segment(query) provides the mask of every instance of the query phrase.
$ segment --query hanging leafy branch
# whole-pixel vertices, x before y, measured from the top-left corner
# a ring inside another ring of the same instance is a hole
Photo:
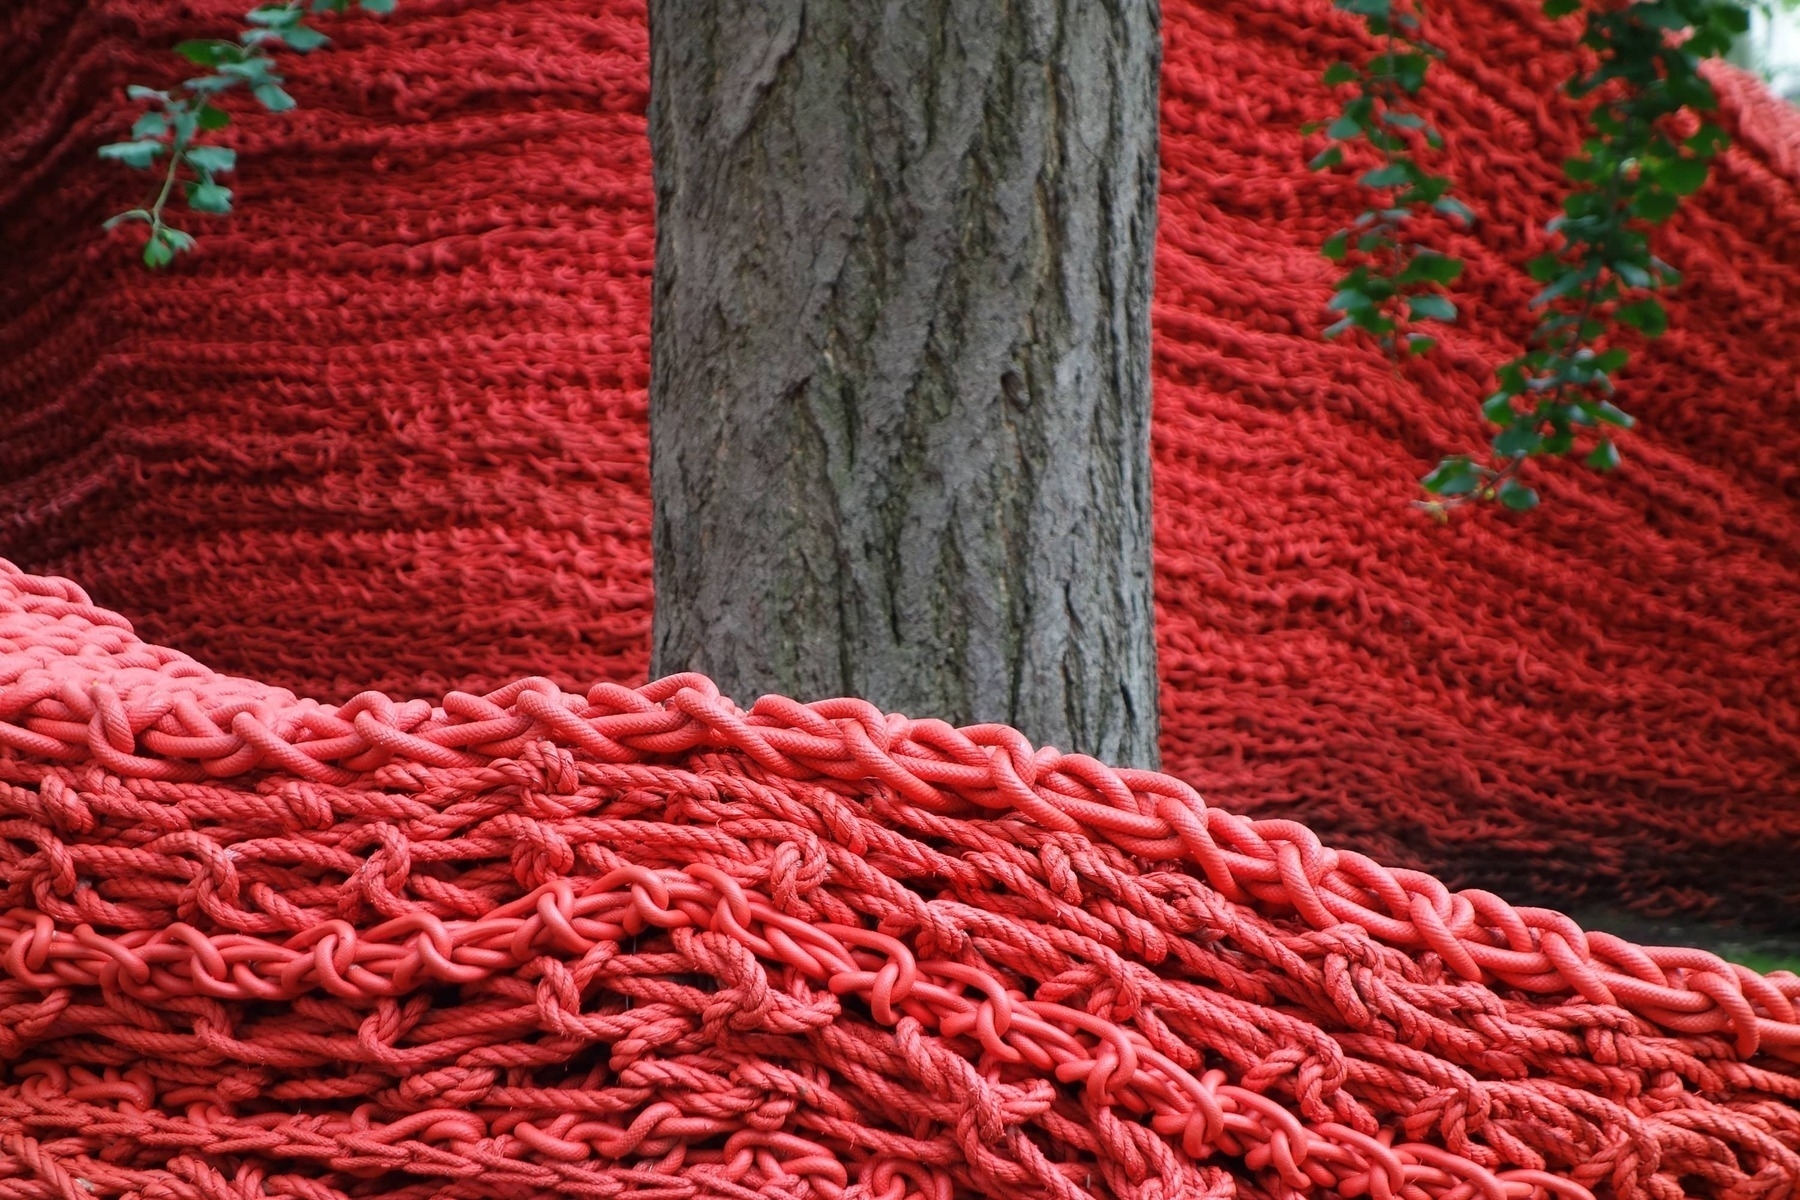
[[[1403,342],[1410,354],[1422,354],[1435,345],[1435,339],[1415,329],[1421,321],[1453,322],[1456,306],[1440,289],[1459,278],[1464,264],[1405,237],[1412,219],[1434,211],[1464,223],[1472,220],[1470,209],[1450,195],[1450,179],[1429,172],[1419,163],[1419,150],[1441,150],[1441,135],[1407,102],[1423,88],[1431,63],[1442,53],[1422,39],[1419,13],[1404,0],[1335,0],[1336,8],[1362,16],[1379,47],[1361,66],[1339,61],[1324,73],[1327,86],[1357,85],[1357,93],[1331,123],[1309,126],[1309,131],[1323,128],[1332,143],[1309,163],[1313,170],[1335,169],[1345,162],[1345,144],[1364,142],[1379,160],[1357,179],[1372,199],[1350,228],[1335,233],[1322,248],[1326,257],[1347,267],[1329,307],[1343,315],[1325,331],[1328,338],[1359,329],[1375,337],[1388,354]]]
[[[1584,463],[1602,471],[1616,468],[1621,456],[1608,429],[1631,429],[1634,419],[1612,403],[1615,375],[1628,363],[1630,353],[1616,342],[1621,327],[1655,338],[1667,328],[1666,312],[1654,293],[1677,286],[1681,275],[1651,251],[1648,231],[1664,223],[1707,180],[1710,162],[1728,141],[1722,130],[1705,119],[1685,138],[1676,133],[1682,121],[1717,108],[1712,88],[1697,72],[1703,60],[1728,52],[1735,35],[1749,28],[1747,9],[1722,0],[1641,0],[1589,11],[1581,43],[1595,53],[1596,65],[1566,85],[1572,97],[1602,96],[1589,118],[1591,135],[1563,169],[1573,188],[1549,228],[1561,245],[1529,263],[1529,272],[1543,287],[1531,303],[1540,314],[1526,353],[1497,368],[1499,387],[1481,406],[1485,417],[1498,428],[1487,463],[1466,455],[1444,459],[1422,482],[1438,499],[1427,503],[1434,513],[1469,499],[1493,499],[1520,511],[1538,504],[1537,492],[1518,479],[1519,468],[1532,456],[1584,453]],[[1543,11],[1554,18],[1577,12],[1580,0],[1546,0]]]
[[[1524,354],[1497,368],[1498,387],[1481,408],[1497,429],[1486,462],[1468,454],[1446,458],[1421,481],[1433,498],[1422,505],[1437,516],[1469,500],[1495,500],[1518,511],[1535,507],[1539,495],[1518,476],[1532,456],[1583,453],[1586,464],[1606,471],[1618,465],[1620,452],[1607,430],[1631,428],[1634,419],[1613,404],[1614,378],[1630,358],[1618,341],[1624,328],[1655,338],[1667,327],[1666,313],[1654,294],[1679,284],[1679,273],[1651,252],[1648,234],[1706,182],[1710,162],[1727,143],[1723,131],[1704,119],[1684,137],[1676,131],[1716,107],[1716,97],[1697,71],[1705,59],[1722,55],[1749,25],[1748,8],[1734,0],[1601,0],[1587,11],[1582,41],[1595,65],[1566,83],[1569,95],[1598,98],[1581,151],[1563,165],[1572,190],[1548,228],[1558,247],[1528,264],[1541,289],[1531,303],[1538,315]],[[1350,249],[1389,265],[1340,279],[1331,307],[1344,314],[1327,336],[1355,326],[1376,334],[1392,354],[1399,305],[1417,315],[1406,286],[1455,280],[1462,264],[1422,248],[1404,246],[1392,231],[1426,202],[1466,219],[1467,209],[1443,207],[1448,184],[1419,170],[1397,132],[1418,118],[1401,108],[1398,124],[1385,116],[1397,92],[1416,96],[1437,53],[1417,38],[1422,11],[1387,0],[1335,0],[1337,8],[1363,16],[1378,44],[1374,71],[1339,64],[1326,73],[1326,83],[1360,82],[1363,89],[1326,129],[1336,143],[1360,136],[1395,158],[1363,176],[1363,184],[1408,185],[1391,206],[1373,208],[1358,218],[1359,233],[1334,234],[1322,251],[1336,262]],[[1544,0],[1543,12],[1556,19],[1583,11],[1582,0]],[[1449,298],[1425,295],[1425,315],[1455,314]],[[1335,144],[1312,161],[1316,169],[1343,161]]]
[[[174,51],[209,73],[185,80],[176,93],[133,84],[127,96],[149,105],[132,126],[130,140],[100,147],[99,156],[141,171],[162,166],[161,180],[144,206],[116,214],[104,224],[108,230],[124,223],[142,222],[150,226],[142,260],[152,268],[165,266],[178,254],[195,246],[193,236],[167,222],[168,208],[178,188],[190,211],[219,214],[231,212],[232,191],[217,178],[236,169],[235,150],[198,141],[200,135],[228,127],[232,115],[218,103],[225,94],[243,87],[268,112],[283,112],[295,107],[269,52],[283,46],[306,54],[329,40],[303,21],[309,7],[312,13],[345,12],[352,0],[292,0],[288,3],[264,5],[245,14],[248,26],[236,40],[208,39],[183,41]],[[383,15],[392,11],[396,0],[357,0],[362,11]]]

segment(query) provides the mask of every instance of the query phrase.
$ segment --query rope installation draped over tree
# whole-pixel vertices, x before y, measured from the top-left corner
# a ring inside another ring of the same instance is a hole
[[[430,703],[363,692],[339,707],[217,672],[142,640],[74,584],[0,563],[0,1199],[214,1200],[556,1196],[932,1200],[986,1197],[1374,1197],[1378,1200],[1781,1200],[1800,1177],[1800,977],[1760,975],[1696,950],[1649,949],[1321,843],[1304,825],[1223,812],[1176,778],[1033,747],[1014,730],[884,715],[861,701],[761,699],[746,713],[696,674],[572,694],[540,677]]]
[[[1165,3],[1164,154],[1157,274],[1155,496],[1165,766],[1243,813],[1300,819],[1342,846],[1513,896],[1614,899],[1800,924],[1800,678],[1800,135],[1794,115],[1745,76],[1718,75],[1732,150],[1657,246],[1685,275],[1666,337],[1635,358],[1620,403],[1642,419],[1616,476],[1545,467],[1542,510],[1433,525],[1409,508],[1417,477],[1442,456],[1485,443],[1474,403],[1530,324],[1528,261],[1564,188],[1557,163],[1579,146],[1580,108],[1555,92],[1571,71],[1575,22],[1545,23],[1534,0],[1433,4],[1430,39],[1447,53],[1421,103],[1448,143],[1440,163],[1480,219],[1442,247],[1469,263],[1458,289],[1463,316],[1434,353],[1398,374],[1374,349],[1321,341],[1334,269],[1317,250],[1363,203],[1353,180],[1305,170],[1323,140],[1299,132],[1336,105],[1319,72],[1368,48],[1329,0]],[[155,276],[97,226],[139,196],[94,150],[131,124],[123,85],[181,79],[174,42],[238,28],[246,0],[18,0],[1,10],[0,223],[0,555],[82,581],[158,639],[226,668],[339,702],[365,688],[429,695],[548,672],[565,688],[644,682],[651,597],[644,399],[652,244],[643,12],[638,0],[408,0],[391,19],[334,21],[332,47],[283,67],[299,109],[235,121],[237,214],[193,221],[201,249]]]

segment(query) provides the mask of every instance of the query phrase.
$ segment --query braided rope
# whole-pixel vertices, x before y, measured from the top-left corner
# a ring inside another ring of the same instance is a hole
[[[1366,342],[1320,339],[1335,271],[1318,247],[1365,206],[1355,173],[1307,172],[1321,139],[1300,132],[1339,104],[1319,73],[1367,51],[1358,20],[1324,0],[1165,3],[1155,337],[1154,507],[1164,763],[1235,809],[1288,816],[1387,864],[1437,869],[1504,894],[1747,916],[1800,928],[1800,879],[1785,851],[1800,841],[1800,362],[1800,115],[1742,71],[1708,72],[1734,145],[1656,245],[1688,279],[1670,298],[1672,335],[1636,350],[1618,402],[1642,419],[1615,474],[1542,463],[1540,512],[1439,531],[1409,508],[1420,473],[1491,435],[1475,404],[1528,325],[1535,285],[1520,269],[1567,188],[1560,163],[1581,146],[1585,102],[1564,95],[1580,20],[1548,21],[1530,1],[1433,5],[1430,39],[1445,50],[1419,103],[1446,140],[1438,165],[1481,216],[1472,230],[1425,235],[1468,263],[1457,289],[1469,318],[1401,373]],[[555,663],[559,682],[644,679],[652,596],[646,395],[654,239],[643,0],[403,3],[391,19],[335,22],[333,49],[287,71],[298,110],[234,126],[247,191],[229,219],[191,218],[204,248],[188,270],[147,274],[124,243],[95,244],[98,218],[131,202],[132,184],[93,148],[126,136],[135,112],[122,89],[181,78],[170,44],[239,23],[243,0],[15,0],[0,7],[0,72],[16,115],[0,129],[0,203],[9,233],[0,277],[1,555],[82,580],[159,640],[227,669],[339,702],[366,686],[409,697],[488,689]]]
[[[1098,837],[1151,862],[1185,861],[1225,898],[1274,905],[1321,931],[1351,922],[1392,947],[1433,950],[1458,978],[1623,1007],[1672,1032],[1730,1032],[1746,1058],[1762,1049],[1800,1063],[1800,984],[1778,985],[1702,950],[1638,947],[1543,908],[1515,908],[1484,890],[1452,893],[1428,874],[1384,868],[1363,855],[1324,847],[1308,828],[1292,821],[1256,821],[1212,807],[1179,779],[1032,747],[1019,732],[998,724],[955,729],[938,720],[909,720],[848,698],[805,705],[768,695],[744,713],[699,674],[674,675],[635,689],[602,683],[578,698],[542,678],[522,679],[485,697],[451,692],[439,708],[365,692],[336,708],[213,674],[179,653],[138,643],[124,619],[94,607],[72,583],[25,576],[6,563],[18,612],[87,622],[77,650],[61,637],[51,644],[69,657],[0,676],[0,744],[56,761],[93,761],[124,777],[187,783],[274,768],[320,783],[346,784],[397,759],[440,768],[477,767],[546,739],[605,763],[645,763],[707,749],[736,750],[777,778],[885,785],[907,801],[933,814],[1017,811],[1047,829]]]
[[[758,700],[746,713],[693,674],[573,696],[539,678],[433,705],[365,693],[338,707],[218,673],[137,637],[75,585],[0,567],[0,980],[0,1196],[143,1195],[351,1197],[379,1180],[382,1195],[1084,1196],[1592,1197],[1763,1196],[1800,1174],[1800,978],[1758,975],[1698,951],[1636,947],[1567,920],[1324,846],[1304,826],[1222,813],[1174,778],[1032,747],[1015,731],[885,715],[859,701]]]

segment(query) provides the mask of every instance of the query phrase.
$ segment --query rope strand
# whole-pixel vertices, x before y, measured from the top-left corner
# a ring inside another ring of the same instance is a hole
[[[364,693],[337,707],[224,674],[140,639],[71,583],[2,566],[0,579],[0,1063],[0,1191],[22,1195],[394,1195],[774,1195],[798,1197],[1376,1196],[1420,1200],[1773,1195],[1768,1180],[1800,1177],[1800,978],[1757,975],[1699,951],[1645,948],[1325,845],[1302,825],[1225,813],[1174,778],[1032,746],[1013,729],[905,719],[855,700],[734,704],[697,674],[572,694],[541,678],[431,704]]]

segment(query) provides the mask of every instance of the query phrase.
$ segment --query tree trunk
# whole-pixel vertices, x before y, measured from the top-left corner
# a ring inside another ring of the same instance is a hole
[[[914,716],[1013,723],[1035,740],[1125,763],[1154,764],[1158,718],[1151,574],[1149,320],[1157,177],[1159,8],[1146,0],[650,0],[652,140],[657,217],[650,402],[655,570],[654,670],[703,670],[744,703],[769,690],[805,699],[851,694]]]

